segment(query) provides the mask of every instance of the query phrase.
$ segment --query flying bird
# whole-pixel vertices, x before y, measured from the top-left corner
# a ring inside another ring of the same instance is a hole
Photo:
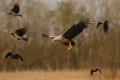
[[[9,14],[10,15],[18,16],[23,17],[21,16],[23,15],[19,14],[20,10],[20,7],[18,3],[15,3]]]
[[[90,74],[92,75],[97,72],[102,73],[102,71],[100,69],[96,68],[95,69],[91,69]]]
[[[18,28],[20,29],[16,29],[15,32],[11,33],[11,35],[12,35],[17,38],[19,39],[17,40],[21,40],[28,41],[28,40],[27,36],[26,38],[27,30],[26,28]]]
[[[100,25],[104,23],[101,22],[98,22],[97,27],[98,29]]]
[[[104,32],[108,32],[109,25],[107,24],[109,23],[106,19],[103,24],[104,26]]]
[[[20,59],[22,61],[23,61],[23,57],[18,54],[19,53],[8,52],[5,57],[6,59],[10,58],[11,59],[17,59],[15,60]]]
[[[90,23],[90,19],[88,18],[85,18],[81,19],[79,23],[75,24],[74,24],[71,26],[66,30],[62,33],[56,36],[50,36],[46,34],[43,33],[42,36],[45,37],[51,38],[52,44],[54,41],[58,41],[67,46],[68,50],[69,50],[76,44],[73,40],[76,36],[82,32],[85,28],[87,28]]]
[[[103,28],[104,32],[108,32],[109,27],[108,23],[110,23],[106,20],[103,22],[98,22],[97,27],[98,29],[100,25],[103,25]]]

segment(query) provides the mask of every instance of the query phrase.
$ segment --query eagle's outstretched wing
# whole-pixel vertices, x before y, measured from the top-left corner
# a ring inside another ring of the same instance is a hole
[[[78,35],[80,33],[86,28],[87,28],[90,23],[90,19],[89,18],[85,18],[83,19],[77,24],[72,25],[68,30],[63,33],[63,36],[66,38],[71,40],[72,39]]]

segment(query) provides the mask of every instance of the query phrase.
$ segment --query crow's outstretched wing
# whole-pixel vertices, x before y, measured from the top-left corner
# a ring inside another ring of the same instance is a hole
[[[90,23],[90,19],[89,18],[85,18],[83,19],[77,24],[72,25],[68,30],[63,33],[63,36],[66,38],[71,40],[72,39],[78,35],[80,33],[86,28],[87,28]]]
[[[9,51],[5,57],[6,59],[13,54],[10,52]]]

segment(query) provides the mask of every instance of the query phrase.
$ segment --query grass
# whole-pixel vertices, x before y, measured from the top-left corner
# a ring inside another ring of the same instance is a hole
[[[111,75],[110,71],[106,71],[101,74],[97,73],[95,75],[91,76],[89,73],[89,71],[85,70],[87,71],[66,71],[68,70],[64,71],[39,71],[36,70],[32,71],[22,71],[8,72],[2,71],[4,72],[0,72],[0,80],[120,80],[120,71],[118,71],[116,77],[114,78],[111,77]]]

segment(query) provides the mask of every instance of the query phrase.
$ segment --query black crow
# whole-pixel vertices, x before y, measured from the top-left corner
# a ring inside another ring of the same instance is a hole
[[[18,54],[19,53],[8,52],[5,57],[6,59],[10,58],[11,59],[21,59],[19,60],[23,61],[23,57]]]
[[[102,71],[100,69],[96,68],[95,69],[91,69],[90,74],[92,75],[97,72],[102,73]]]
[[[28,41],[28,38],[25,36],[27,32],[26,28],[18,28],[20,29],[16,29],[14,33],[11,33],[11,35],[12,35],[17,38],[19,39],[17,40],[21,40]]]
[[[18,16],[23,17],[21,16],[23,15],[19,14],[20,10],[20,8],[19,4],[16,3],[16,5],[15,3],[9,14],[10,15]]]
[[[106,19],[104,22],[98,22],[97,27],[98,29],[100,25],[103,25],[103,28],[104,32],[108,32],[109,27],[108,22]]]

